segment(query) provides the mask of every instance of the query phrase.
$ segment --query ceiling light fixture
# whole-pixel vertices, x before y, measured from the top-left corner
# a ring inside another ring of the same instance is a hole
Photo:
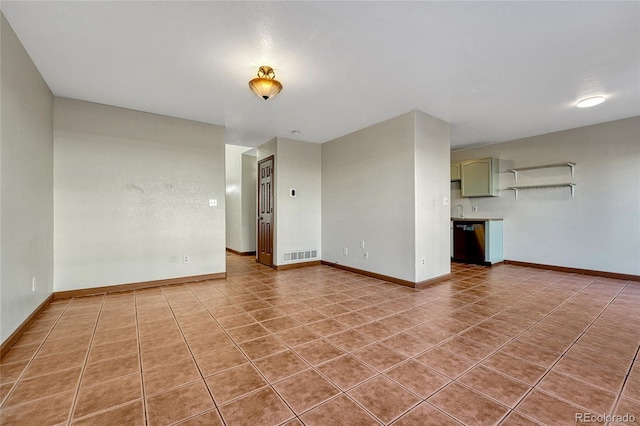
[[[591,97],[580,100],[576,105],[579,108],[585,108],[595,106],[600,104],[606,100],[605,97],[601,96],[594,96],[596,97]]]
[[[275,80],[275,72],[270,66],[262,66],[258,68],[257,78],[252,79],[249,83],[250,89],[257,95],[265,100],[267,100],[278,94],[282,89],[282,85],[279,81]]]

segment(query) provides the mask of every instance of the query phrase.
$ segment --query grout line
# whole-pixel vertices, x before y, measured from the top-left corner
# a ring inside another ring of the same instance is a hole
[[[136,337],[137,343],[139,364],[142,392],[143,414],[145,426],[149,424],[149,419],[147,403],[145,386],[144,385],[144,372],[142,362],[142,354],[140,334],[138,311],[138,291],[134,289],[133,293],[133,299],[134,319],[136,331]]]
[[[450,382],[426,398],[418,397],[419,401],[391,421],[396,421],[406,415],[430,397],[454,382],[469,389],[469,387],[457,381],[462,376],[529,331],[554,313],[559,311],[577,297],[590,294],[585,290],[599,281],[598,276],[583,286],[580,279],[574,283],[570,282],[571,277],[585,278],[581,275],[554,272],[545,270],[535,273],[529,268],[503,266],[490,269],[472,266],[458,270],[452,269],[452,277],[440,286],[432,286],[421,289],[404,289],[380,280],[361,278],[355,274],[343,272],[323,271],[330,267],[318,267],[318,274],[304,274],[299,271],[272,272],[264,273],[259,266],[248,268],[239,263],[228,268],[231,272],[225,281],[206,288],[216,290],[212,295],[216,298],[221,297],[239,307],[255,321],[251,323],[260,325],[267,320],[260,321],[251,314],[256,311],[248,311],[243,308],[255,300],[243,296],[252,296],[257,301],[264,302],[274,309],[279,309],[279,303],[270,303],[269,298],[279,298],[287,300],[287,303],[303,303],[307,307],[301,311],[315,309],[312,305],[307,304],[302,300],[319,299],[315,302],[325,299],[329,302],[318,307],[318,311],[335,321],[335,315],[328,315],[323,308],[333,305],[340,305],[336,298],[342,295],[345,299],[362,301],[364,306],[357,309],[347,308],[349,313],[357,313],[361,310],[383,305],[390,310],[381,317],[377,318],[366,317],[367,322],[354,327],[347,324],[341,324],[348,328],[328,335],[318,335],[316,340],[321,340],[335,346],[328,338],[350,330],[360,332],[355,328],[375,323],[402,314],[407,314],[416,309],[428,310],[430,306],[437,307],[459,294],[466,293],[474,298],[478,295],[484,296],[470,302],[462,300],[455,303],[463,303],[452,311],[436,309],[436,316],[412,325],[407,328],[401,328],[390,335],[379,339],[364,335],[373,341],[368,345],[376,343],[397,353],[397,351],[381,341],[406,332],[415,327],[440,319],[455,319],[456,312],[462,313],[475,306],[488,310],[470,312],[481,318],[462,321],[467,327],[455,333],[447,332],[447,338],[413,356],[401,355],[407,359],[381,371],[374,368],[374,375],[344,391],[337,386],[339,393],[327,400],[323,401],[304,411],[301,415],[343,395],[353,402],[374,418],[378,419],[375,415],[348,395],[347,392],[369,381],[381,376],[386,377],[386,372],[427,352],[437,348],[476,327],[482,328],[483,323],[507,311],[517,311],[518,307],[536,307],[531,302],[540,301],[535,297],[547,290],[556,290],[572,294],[558,304],[540,311],[529,309],[535,320],[513,336],[504,336],[510,339],[498,346],[486,346],[493,351],[478,361],[468,360],[473,364],[454,379],[447,378]],[[579,334],[564,350],[549,367],[541,366],[547,370],[533,385],[526,384],[530,388],[512,408],[507,406],[508,410],[500,420],[501,423],[509,416],[565,356],[568,351],[578,342],[622,294],[623,290],[631,285],[628,281],[612,297],[604,295],[609,300],[595,317],[590,319]],[[269,387],[273,390],[293,413],[295,418],[301,421],[299,417],[257,367],[255,363],[273,355],[280,354],[285,350],[291,351],[298,357],[294,346],[284,343],[276,333],[267,329],[268,334],[248,341],[251,341],[270,336],[283,345],[286,349],[254,360],[245,355],[247,361],[263,378],[266,385],[226,402],[226,404]],[[88,348],[76,388],[76,392],[66,421],[71,422],[78,401],[79,391],[85,375],[88,359],[100,319],[104,313],[106,298],[102,295],[97,319],[95,321]],[[181,300],[174,300],[177,306],[172,306],[173,295],[161,288],[160,293],[167,306],[185,344],[200,376],[199,380],[204,381],[204,377],[183,331],[174,308],[182,306]],[[133,296],[137,342],[142,391],[143,409],[145,424],[149,423],[142,365],[142,353],[138,311],[138,291],[134,291]],[[183,285],[175,295],[180,296],[183,290],[199,303],[237,350],[244,354],[240,346],[221,325],[200,297],[196,285]],[[71,307],[73,298],[64,307],[17,379],[13,387],[5,397],[3,404],[7,401],[24,375],[63,316]],[[501,300],[507,300],[513,297],[510,291],[526,289],[527,282],[536,282],[535,292],[531,293],[527,292],[515,302],[505,303]],[[305,359],[301,358],[307,367],[304,371],[313,370],[330,383],[334,383],[317,368],[336,359],[335,357],[316,366],[311,365]],[[281,311],[289,318],[293,319],[296,325],[291,328],[300,327],[310,331],[309,325],[324,321],[322,319],[306,324],[291,316],[292,312]],[[632,361],[621,387],[613,404],[614,412],[621,398],[624,387],[635,362]],[[362,348],[357,348],[351,351],[338,347],[344,356],[351,356],[368,366],[366,362],[360,360],[352,353]],[[220,418],[224,422],[222,416],[210,390],[204,383]],[[501,309],[486,317],[475,312],[492,312],[496,306]],[[355,284],[361,292],[357,298],[353,291],[349,291]],[[502,403],[479,391],[471,389],[485,397],[502,405]],[[278,380],[275,384],[288,379],[300,373],[300,371]],[[197,417],[212,410],[207,410],[179,421]],[[506,292],[511,296],[506,299],[499,299],[500,294]],[[553,334],[537,331],[550,339],[554,338]],[[598,305],[600,304],[600,294],[595,293]],[[591,362],[580,360],[595,367],[601,367]],[[410,297],[415,298],[416,304],[410,304]],[[237,367],[237,365],[220,371],[215,374]],[[505,374],[487,367],[501,376]],[[401,310],[395,308],[394,301],[400,306]],[[435,408],[451,418],[449,414],[435,407]],[[519,382],[519,380],[506,375],[509,379]],[[412,393],[401,384],[396,383],[402,388]],[[297,286],[302,287],[300,292],[296,291]],[[565,400],[550,393],[556,399]],[[565,313],[560,318],[569,318]],[[515,357],[527,362],[532,362],[519,357]],[[580,406],[575,403],[567,401],[572,405]],[[82,418],[93,416],[95,412]],[[562,288],[563,281],[568,285]],[[491,305],[491,301],[495,301],[496,305]],[[110,408],[101,411],[108,411],[115,407]],[[385,297],[374,297],[381,294]],[[433,369],[426,364],[425,368]],[[481,305],[482,301],[490,301]],[[395,383],[395,379],[387,378]],[[563,338],[561,342],[568,340]]]
[[[580,334],[574,341],[556,360],[547,370],[547,372],[541,376],[531,388],[519,401],[511,411],[516,411],[517,407],[522,403],[527,396],[533,392],[544,378],[550,373],[553,368],[577,342],[606,310],[619,295],[626,286],[625,284],[616,294]],[[552,397],[578,407],[584,408],[588,411],[590,410],[574,402],[566,400],[559,396],[548,392],[541,389],[537,389],[538,391],[546,394],[552,396]],[[581,293],[591,285],[598,281],[596,276],[594,280],[588,285],[584,287],[573,296],[568,299],[544,317],[543,319],[550,315],[557,309]],[[571,376],[569,377],[573,379],[588,384],[590,384],[574,378]],[[523,415],[519,411],[518,414]]]
[[[611,415],[615,414],[623,394],[627,382],[631,376],[631,372],[635,363],[639,362],[640,350],[640,346],[639,344],[634,357],[633,358],[625,376],[621,387],[614,401],[612,408]],[[620,293],[625,289],[631,285],[629,281],[625,286],[616,296],[616,298],[619,297]],[[608,425],[611,423],[609,422],[606,424]]]
[[[67,302],[64,308],[58,316],[45,335],[42,339],[38,347],[34,353],[27,361],[27,363],[20,374],[18,376],[13,382],[14,384],[7,395],[0,401],[0,409],[4,409],[6,403],[14,392],[18,384],[24,377],[24,376],[33,363],[36,357],[60,320],[62,316],[68,308],[70,302]],[[20,360],[14,362],[21,362],[26,360]],[[25,333],[29,331],[31,327],[24,332]],[[43,313],[47,312],[45,310]]]
[[[99,297],[101,297],[100,306],[97,317],[96,317],[91,335],[84,360],[82,366],[81,373],[76,386],[76,390],[70,409],[67,419],[67,424],[70,424],[73,419],[73,414],[75,410],[79,396],[80,391],[89,356],[91,352],[91,347],[96,331],[97,327],[104,304],[104,300],[105,296],[103,295]],[[69,303],[70,306],[76,299],[74,296]],[[94,295],[89,297],[95,297]]]

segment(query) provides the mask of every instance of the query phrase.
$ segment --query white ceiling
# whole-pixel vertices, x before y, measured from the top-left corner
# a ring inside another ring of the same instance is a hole
[[[312,142],[324,142],[381,121],[417,109],[450,122],[452,148],[503,141],[640,115],[640,2],[332,2],[321,2],[69,1],[1,1],[2,10],[55,95],[79,99],[226,126],[228,143],[254,147],[277,135]],[[261,65],[271,65],[285,88],[278,96],[266,102],[249,91],[247,83]],[[576,100],[593,95],[605,95],[609,101],[590,109],[575,109]]]

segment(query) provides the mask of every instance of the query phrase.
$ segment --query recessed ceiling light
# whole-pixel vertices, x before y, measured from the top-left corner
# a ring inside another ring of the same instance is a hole
[[[595,106],[599,104],[600,104],[606,100],[605,97],[601,96],[594,96],[596,97],[591,97],[580,100],[576,105],[577,107],[581,108],[585,108]]]
[[[293,130],[292,129],[291,134],[297,135],[301,134],[301,131],[299,130]]]

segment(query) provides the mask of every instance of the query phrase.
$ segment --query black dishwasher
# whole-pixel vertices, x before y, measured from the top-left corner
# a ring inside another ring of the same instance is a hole
[[[452,260],[460,262],[479,264],[486,265],[485,256],[485,221],[470,221],[472,220],[459,221],[453,220],[453,256]]]

